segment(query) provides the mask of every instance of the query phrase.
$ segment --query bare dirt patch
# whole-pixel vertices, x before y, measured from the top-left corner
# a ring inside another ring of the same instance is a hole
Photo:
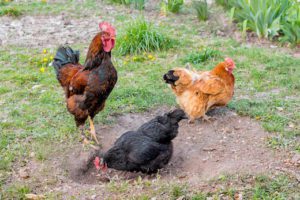
[[[162,173],[165,177],[174,176],[186,179],[190,182],[197,182],[210,179],[225,173],[256,173],[265,172],[280,166],[284,156],[281,152],[276,152],[266,147],[266,139],[268,135],[261,127],[258,123],[248,117],[242,117],[226,108],[220,108],[209,113],[217,119],[209,123],[198,120],[195,124],[188,124],[186,120],[180,123],[179,135],[174,140],[174,153],[170,163]],[[140,125],[154,117],[168,111],[168,109],[162,109],[145,115],[137,114],[130,114],[117,117],[117,124],[113,127],[98,127],[98,131],[101,135],[103,143],[103,150],[107,150],[121,134],[129,130],[136,130]]]
[[[290,156],[283,152],[273,150],[266,147],[265,140],[268,135],[257,122],[247,117],[243,117],[239,116],[234,112],[226,108],[220,108],[208,113],[217,119],[209,123],[200,120],[193,124],[188,124],[186,119],[180,123],[179,135],[174,140],[174,154],[169,164],[163,170],[159,172],[160,181],[185,182],[195,186],[203,185],[210,179],[226,174],[257,174],[265,172],[269,173],[275,172],[282,168],[287,169],[288,167],[283,161]],[[62,143],[56,145],[57,149],[61,148],[64,150],[58,151],[52,155],[45,161],[28,160],[24,167],[16,166],[10,180],[13,183],[21,182],[30,185],[34,192],[40,194],[60,194],[64,196],[69,196],[86,197],[92,194],[111,195],[108,182],[113,181],[132,180],[140,176],[145,180],[157,181],[158,174],[155,174],[150,176],[139,173],[126,173],[110,169],[107,175],[99,175],[91,163],[93,152],[92,150],[84,150],[79,143],[67,148]],[[100,125],[96,126],[98,136],[101,140],[103,152],[109,149],[116,139],[123,133],[129,130],[134,130],[147,121],[170,110],[170,108],[164,107],[151,112],[138,114],[134,113],[116,116],[114,125]],[[19,168],[25,168],[29,176],[25,179],[20,176],[18,172]],[[299,171],[292,169],[293,174],[299,174]]]
[[[160,172],[162,179],[170,179],[177,178],[193,184],[197,184],[223,174],[234,174],[238,173],[249,174],[257,174],[278,169],[284,165],[283,161],[287,156],[284,152],[276,151],[266,147],[266,140],[269,134],[263,130],[259,123],[247,117],[243,117],[239,116],[234,112],[226,108],[220,108],[208,113],[216,118],[213,122],[204,122],[200,119],[194,124],[188,124],[186,120],[180,123],[179,135],[174,140],[174,154],[168,166]],[[131,130],[135,130],[141,125],[156,116],[171,110],[167,108],[162,108],[153,112],[144,114],[127,114],[116,117],[116,124],[113,126],[97,126],[98,133],[103,145],[101,150],[105,151],[109,149],[117,138],[121,136],[124,132]],[[85,175],[74,177],[75,181],[92,183],[96,179],[87,175],[92,173],[94,178],[96,171],[93,169],[86,170],[86,166],[79,168]],[[117,176],[122,179],[134,178],[141,175],[141,173],[136,174],[132,173],[126,174],[118,172],[114,170],[110,170],[108,174],[110,178]],[[78,167],[73,167],[69,165],[72,173],[78,174]],[[83,160],[87,160],[86,156],[90,155],[79,153]],[[102,176],[102,180],[107,181]]]

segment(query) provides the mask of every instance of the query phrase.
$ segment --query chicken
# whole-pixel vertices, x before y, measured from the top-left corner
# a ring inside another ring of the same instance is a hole
[[[106,99],[108,98],[117,81],[117,72],[112,63],[111,58],[111,51],[115,45],[115,37],[116,35],[115,30],[108,22],[103,22],[99,24],[100,31],[93,39],[89,47],[84,65],[79,64],[79,51],[74,51],[68,46],[62,46],[58,48],[56,55],[52,64],[53,65],[59,82],[65,91],[65,95],[68,111],[75,117],[76,126],[80,128],[82,136],[85,142],[89,142],[88,141],[84,134],[84,125],[86,120],[89,119],[90,125],[90,131],[92,136],[97,143],[99,142],[96,136],[93,120],[96,114],[100,112],[104,107]]]
[[[234,92],[234,85],[235,79],[232,73],[235,67],[235,64],[232,59],[226,57],[225,61],[220,63],[216,66],[210,71],[199,72],[193,71],[183,68],[178,68],[171,70],[166,74],[163,77],[166,83],[170,84],[171,88],[176,96],[177,101],[181,108],[185,111],[189,118],[189,122],[193,123],[195,119],[202,117],[205,121],[210,118],[205,115],[207,111],[217,106],[226,106],[233,96]]]
[[[183,110],[177,108],[176,110],[157,117],[144,124],[136,131],[131,131],[124,133],[121,137],[117,139],[112,148],[102,155],[99,151],[97,158],[95,156],[94,164],[97,169],[105,170],[107,167],[125,171],[140,171],[148,174],[157,172],[157,170],[163,168],[169,161],[173,152],[172,140],[177,136],[179,127],[178,122],[186,118]]]

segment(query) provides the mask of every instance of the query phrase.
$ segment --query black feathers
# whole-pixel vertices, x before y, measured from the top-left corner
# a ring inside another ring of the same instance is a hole
[[[53,61],[52,64],[55,69],[56,74],[58,74],[59,69],[66,64],[70,63],[74,64],[78,64],[79,60],[79,51],[75,51],[73,50],[68,46],[60,46],[58,49]]]
[[[131,171],[140,171],[144,173],[153,173],[165,166],[169,161],[173,152],[173,148],[171,140],[177,136],[178,132],[178,122],[185,118],[185,113],[181,110],[177,109],[177,110],[155,118],[144,124],[136,131],[130,131],[125,133],[115,142],[113,147],[106,152],[103,157],[104,161],[109,168],[113,168],[118,170]]]
[[[179,78],[180,77],[174,76],[174,70],[170,70],[170,71],[167,72],[169,73],[164,74],[163,78],[167,84],[171,84],[174,85],[175,83]]]

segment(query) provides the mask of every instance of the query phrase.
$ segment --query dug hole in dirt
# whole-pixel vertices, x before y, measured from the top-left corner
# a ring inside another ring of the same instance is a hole
[[[281,167],[286,156],[284,152],[276,151],[266,147],[266,140],[268,133],[264,131],[258,122],[247,117],[243,117],[226,108],[218,108],[207,114],[216,118],[211,122],[205,122],[201,120],[197,120],[194,124],[188,124],[187,120],[180,121],[179,135],[173,141],[174,150],[172,159],[166,167],[159,172],[161,179],[176,179],[185,181],[196,185],[205,181],[224,174],[237,174],[241,173],[250,174],[256,174],[273,171]],[[62,165],[71,179],[76,182],[82,183],[95,184],[100,181],[104,182],[115,178],[120,179],[131,179],[139,177],[148,178],[156,177],[156,174],[150,176],[139,173],[126,173],[111,169],[108,170],[107,175],[102,175],[97,173],[95,168],[91,161],[93,157],[93,151],[83,151],[82,146],[79,146],[71,150]],[[118,137],[127,131],[131,130],[135,130],[141,125],[158,115],[161,115],[171,110],[165,107],[148,113],[136,114],[128,114],[117,116],[115,122],[112,126],[106,126],[100,125],[96,126],[98,136],[101,140],[103,153],[110,148]]]

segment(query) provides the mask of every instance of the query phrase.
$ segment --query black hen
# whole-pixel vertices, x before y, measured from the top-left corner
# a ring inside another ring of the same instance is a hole
[[[96,168],[105,168],[107,167],[127,171],[140,171],[144,173],[153,173],[160,169],[168,163],[173,153],[173,148],[171,140],[177,136],[179,127],[178,122],[186,118],[185,113],[179,109],[176,110],[157,117],[144,124],[136,131],[130,131],[125,133],[115,142],[113,147],[107,151],[104,155],[100,156],[102,158],[100,164],[100,160],[97,156],[94,162]]]

